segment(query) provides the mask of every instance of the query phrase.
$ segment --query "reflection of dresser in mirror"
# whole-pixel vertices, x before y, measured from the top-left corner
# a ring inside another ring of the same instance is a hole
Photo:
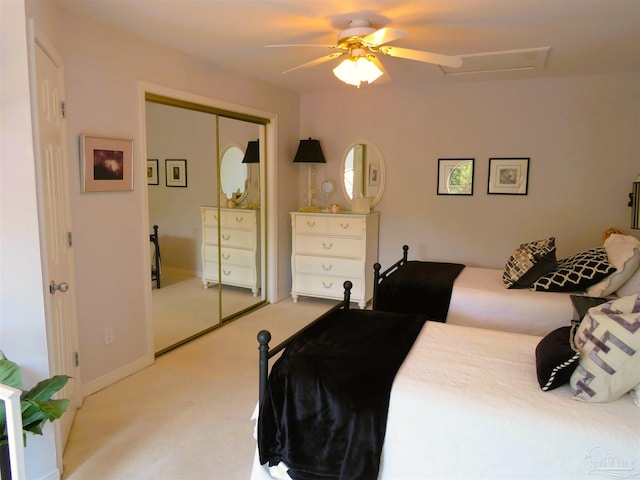
[[[235,208],[220,208],[220,220],[217,207],[201,206],[202,228],[202,281],[205,288],[211,283],[218,283],[219,270],[222,284],[248,288],[252,290],[254,296],[257,296],[260,288],[260,241],[259,210],[255,210]],[[218,251],[219,241],[221,246],[220,255]]]

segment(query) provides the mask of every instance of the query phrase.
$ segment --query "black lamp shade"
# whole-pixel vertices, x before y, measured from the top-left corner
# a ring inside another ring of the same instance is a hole
[[[259,163],[259,141],[258,140],[254,141],[249,141],[248,143],[242,163]]]
[[[630,194],[630,200],[631,200],[629,204],[632,208],[631,217],[631,228],[636,230],[640,230],[640,175],[634,180],[632,194]]]
[[[297,152],[293,161],[295,163],[326,163],[319,140],[314,140],[310,138],[307,140],[300,140],[300,143]]]

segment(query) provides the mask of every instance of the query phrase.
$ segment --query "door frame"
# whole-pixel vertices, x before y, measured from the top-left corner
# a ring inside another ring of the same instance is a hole
[[[266,271],[265,279],[266,299],[269,303],[277,303],[277,244],[277,177],[277,114],[221,100],[199,95],[165,86],[143,81],[139,81],[139,95],[140,128],[140,157],[143,162],[147,157],[146,132],[146,98],[147,94],[157,95],[213,108],[256,117],[266,118],[270,121],[265,125],[265,138],[266,154],[265,167],[266,175],[261,175],[260,182],[260,189],[266,193],[265,217],[266,221],[261,235],[265,256],[264,264]],[[145,291],[145,309],[146,315],[148,351],[153,352],[153,343],[152,290],[150,285]],[[141,206],[146,229],[149,229],[148,185],[143,181],[145,191]],[[151,261],[148,254],[144,254],[145,271],[151,271]],[[146,236],[140,240],[144,252],[148,251],[148,231]]]

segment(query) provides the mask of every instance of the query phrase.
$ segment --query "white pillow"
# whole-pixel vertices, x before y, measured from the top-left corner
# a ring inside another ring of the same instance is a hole
[[[640,292],[640,268],[638,268],[635,273],[631,277],[631,278],[624,283],[616,292],[619,297],[631,295]]]
[[[604,246],[610,263],[616,268],[616,272],[610,275],[600,282],[587,288],[587,295],[595,297],[605,297],[615,292],[637,271],[640,266],[640,240],[630,235],[613,234],[605,240]]]
[[[574,345],[580,354],[579,365],[570,377],[570,386],[576,400],[588,402],[608,402],[616,400],[624,395],[640,383],[640,294],[637,294],[612,300],[589,310],[577,329],[574,339]]]

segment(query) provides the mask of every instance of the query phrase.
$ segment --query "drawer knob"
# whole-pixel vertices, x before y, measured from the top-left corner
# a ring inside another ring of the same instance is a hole
[[[231,275],[231,271],[229,270],[225,270],[223,269],[222,271],[225,276],[227,276]]]
[[[330,271],[332,268],[332,264],[327,265],[323,264],[322,263],[322,267],[324,271]]]
[[[340,225],[342,229],[347,229],[349,228],[349,224],[348,222],[346,223],[342,223],[341,221]]]
[[[223,253],[222,256],[223,259],[227,260],[229,259],[231,255],[229,254],[227,254]]]
[[[328,244],[324,242],[322,244],[324,249],[326,250],[330,250],[332,248],[333,244],[334,243],[328,243]]]
[[[329,289],[331,288],[333,283],[331,282],[328,283],[328,284],[324,281],[322,281],[322,284],[325,289]]]
[[[245,217],[240,217],[236,216],[235,218],[236,222],[241,223],[243,222],[244,218]]]
[[[315,227],[316,223],[315,221],[311,221],[307,220],[306,222],[309,227]]]
[[[232,234],[226,234],[228,235],[223,234],[221,235],[223,240],[228,241],[230,239],[231,235]]]

